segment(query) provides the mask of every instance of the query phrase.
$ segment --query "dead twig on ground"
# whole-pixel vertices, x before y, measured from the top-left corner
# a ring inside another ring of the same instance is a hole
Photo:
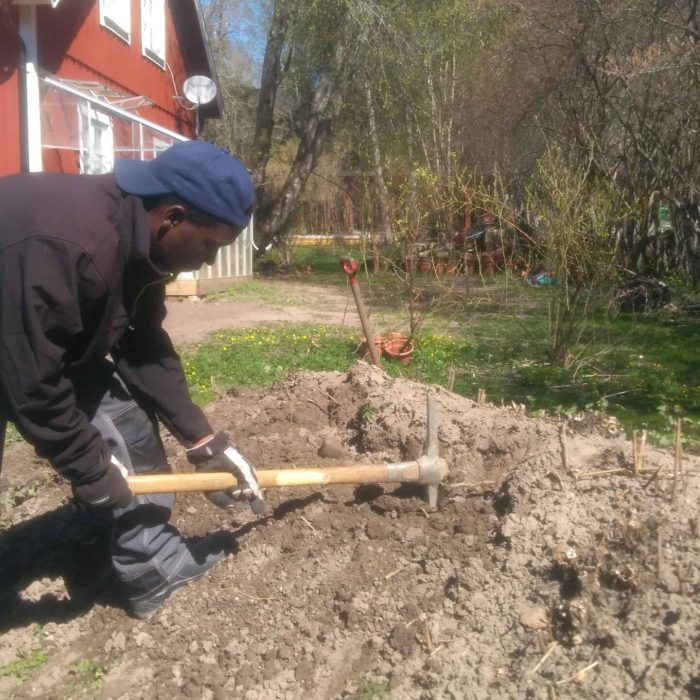
[[[495,486],[495,482],[491,481],[472,482],[468,482],[464,481],[447,485],[447,489],[465,488],[470,490],[474,490],[491,486]]]
[[[665,464],[662,464],[652,475],[643,486],[642,488],[645,492],[649,486],[652,482],[658,478],[661,472],[664,468]]]
[[[304,516],[300,516],[300,518],[311,530],[314,534],[318,535],[318,531]]]
[[[674,467],[672,493],[672,500],[675,500],[677,491],[678,479],[680,475],[682,478],[682,455],[681,432],[681,419],[676,417],[675,430],[674,459]]]
[[[230,586],[225,586],[219,590],[232,591],[241,595],[251,600],[260,602],[269,602],[273,601],[278,602],[281,600],[279,598],[271,597],[260,597],[254,596],[245,592],[238,588]]]
[[[399,573],[412,564],[417,563],[415,562],[407,562],[396,569],[389,573],[384,576],[384,580],[388,580],[392,578]]]
[[[565,433],[567,425],[567,420],[563,419],[560,427],[559,434],[559,439],[561,454],[562,465],[564,473],[568,473],[568,464],[566,447],[565,442]]]
[[[647,439],[647,430],[642,430],[639,443],[638,450],[639,470],[640,474],[644,468],[644,457]]]
[[[596,661],[581,669],[568,678],[557,682],[556,685],[563,685],[569,683],[582,684],[585,680],[585,676],[587,672],[591,670],[598,665],[599,665],[599,661]]]
[[[427,620],[427,619],[424,615],[422,618],[425,638],[427,649],[429,654],[432,655],[433,651],[433,644],[431,635]]]
[[[686,581],[692,570],[693,566],[692,562],[688,562],[682,563],[682,562],[677,565],[677,577],[679,585],[679,591],[681,595],[686,595],[687,593]]]
[[[326,415],[330,414],[329,413],[328,409],[324,408],[317,403],[317,402],[312,399],[306,399],[307,402],[312,404],[318,408],[320,410]]]
[[[647,438],[647,430],[642,430],[640,435],[637,431],[633,431],[632,443],[633,465],[633,471],[635,475],[639,475],[643,470],[644,454]]]
[[[603,476],[620,475],[635,476],[628,468],[616,468],[613,469],[589,472],[577,475],[576,479],[593,478]],[[651,468],[645,468],[640,471],[640,475],[652,474],[651,478],[643,487],[645,489],[652,480],[659,477],[665,465],[663,465],[655,470]],[[683,473],[696,473],[696,471],[694,470],[690,472],[686,471]],[[672,478],[673,474],[668,476],[663,478]]]
[[[586,472],[577,476],[577,479],[589,478],[593,478],[601,476],[612,475],[616,475],[629,474],[629,470],[624,468],[617,468],[611,469],[598,471]]]
[[[552,653],[558,644],[558,641],[552,641],[549,645],[546,651],[535,666],[528,672],[528,676],[533,676],[546,660]]]

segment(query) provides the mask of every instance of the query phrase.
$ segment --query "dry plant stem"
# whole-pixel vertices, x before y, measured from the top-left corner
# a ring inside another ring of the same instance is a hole
[[[473,497],[490,496],[494,493],[493,488],[489,488],[482,490],[475,490],[467,492],[463,497]],[[446,501],[447,503],[456,502],[459,497],[449,497]]]
[[[431,658],[437,654],[444,646],[445,645],[439,644],[431,653],[430,651],[429,657]]]
[[[565,473],[569,472],[568,471],[568,467],[567,454],[565,442],[565,433],[567,425],[567,421],[564,419],[562,422],[559,433],[559,439],[561,451],[562,466]]]
[[[430,655],[432,655],[433,649],[433,644],[431,635],[427,620],[424,616],[423,621],[424,630],[425,638],[427,649]]]
[[[279,598],[269,597],[257,597],[247,593],[235,587],[228,586],[219,590],[229,590],[239,594],[251,600],[256,601],[266,602],[271,601],[279,601]]]
[[[418,559],[413,561],[409,562],[402,565],[396,569],[389,573],[384,576],[384,580],[389,580],[409,566],[413,565],[418,563]]]
[[[660,526],[657,532],[657,578],[660,580],[662,576],[663,562],[663,550],[662,533],[662,529]]]
[[[447,486],[448,489],[465,488],[472,490],[477,490],[484,487],[494,486],[496,482],[490,481],[483,481],[479,482],[460,482],[451,484]]]
[[[312,399],[306,399],[307,402],[312,404],[321,410],[324,414],[328,415],[329,411],[320,406],[317,402]]]
[[[578,479],[600,477],[598,476],[621,475],[631,475],[628,469],[621,468],[590,472],[586,472],[577,476]],[[639,475],[652,474],[652,476],[649,481],[645,484],[644,489],[653,479],[657,478],[663,467],[663,465],[655,470],[649,468],[645,468],[640,471]]]
[[[598,471],[588,472],[578,475],[577,479],[588,478],[592,478],[601,476],[627,474],[629,470],[621,468],[614,469],[604,470]]]
[[[448,373],[448,391],[452,392],[454,386],[455,378],[456,374],[454,366],[451,366]]]
[[[529,671],[528,675],[530,676],[534,675],[546,660],[552,653],[558,644],[556,641],[551,642],[546,651],[535,666]]]
[[[404,564],[393,571],[389,573],[384,576],[384,580],[389,580],[402,571],[408,566],[408,564]]]
[[[313,532],[318,535],[318,531],[313,526],[304,516],[300,516],[300,518],[311,530]]]
[[[633,471],[635,475],[639,475],[639,458],[638,443],[637,441],[638,435],[637,431],[633,431],[632,440]]]
[[[681,445],[681,422],[680,418],[676,418],[675,429],[674,470],[672,492],[672,499],[675,500],[678,483],[678,478],[681,473],[682,466]]]
[[[658,478],[665,465],[663,463],[652,475],[642,487],[645,492],[647,488],[648,488],[651,483]]]
[[[573,682],[576,683],[582,683],[585,679],[585,674],[591,670],[600,663],[596,661],[581,669],[568,678],[564,680],[557,682],[557,685],[562,685]]]

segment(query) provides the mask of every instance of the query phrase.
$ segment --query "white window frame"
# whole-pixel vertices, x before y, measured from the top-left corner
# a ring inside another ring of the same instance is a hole
[[[94,107],[89,101],[78,105],[79,121],[80,172],[84,174],[99,174],[112,172],[114,164],[114,136],[112,120],[107,113]],[[100,141],[100,148],[98,153],[96,147],[98,137]]]
[[[173,144],[165,140],[154,137],[152,139],[152,151],[151,153],[153,158],[157,157],[161,153],[168,148]]]
[[[166,55],[165,0],[141,0],[141,28],[142,54],[161,68],[165,69]]]
[[[131,42],[131,0],[99,0],[100,24],[114,33],[130,45]]]

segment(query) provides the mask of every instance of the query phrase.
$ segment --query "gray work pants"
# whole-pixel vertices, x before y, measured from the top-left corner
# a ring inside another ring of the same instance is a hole
[[[153,594],[165,586],[181,567],[188,550],[178,531],[168,523],[175,500],[174,494],[156,494],[135,497],[127,507],[113,509],[112,562],[118,578],[125,586],[128,598],[133,599]],[[118,375],[112,373],[105,390],[103,382],[99,390],[94,389],[78,390],[78,403],[98,430],[116,458],[133,474],[140,474],[170,471],[159,434],[157,420],[135,402]]]

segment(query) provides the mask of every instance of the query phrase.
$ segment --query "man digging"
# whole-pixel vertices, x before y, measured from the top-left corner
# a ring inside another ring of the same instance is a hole
[[[178,355],[162,325],[165,314],[165,282],[178,273],[213,263],[220,247],[230,245],[249,223],[254,200],[253,182],[244,166],[221,148],[198,140],[175,144],[151,161],[117,161],[113,175],[23,174],[0,178],[0,466],[7,420],[13,422],[25,440],[69,482],[78,506],[110,512],[112,523],[112,561],[115,573],[125,590],[129,613],[142,618],[154,612],[181,586],[197,578],[226,555],[226,543],[215,533],[192,543],[168,523],[175,498],[172,494],[133,496],[125,475],[170,471],[157,428],[160,421],[187,449],[187,458],[199,471],[230,471],[236,478],[238,488],[208,494],[213,503],[226,509],[239,500],[259,500],[260,493],[255,473],[221,433],[215,435],[202,410],[192,402]]]

